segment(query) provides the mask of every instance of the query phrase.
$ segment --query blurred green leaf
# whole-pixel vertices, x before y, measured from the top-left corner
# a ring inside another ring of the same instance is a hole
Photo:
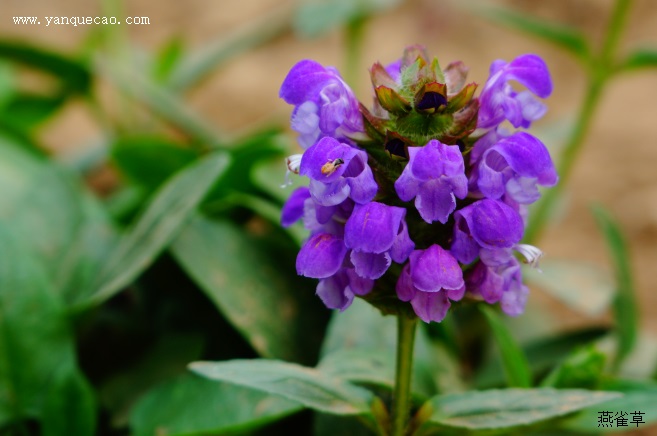
[[[23,92],[14,94],[6,103],[0,114],[6,121],[24,129],[32,128],[54,114],[57,109],[59,109],[66,99],[65,95],[58,94],[50,96]]]
[[[557,335],[553,337],[543,338],[529,343],[523,346],[523,351],[530,365],[532,372],[532,378],[539,376],[552,368],[558,364],[577,348],[588,344],[600,338],[609,332],[607,328],[593,327],[583,329]],[[502,376],[503,366],[501,359],[497,359],[491,360],[489,364],[483,367],[477,375],[475,385],[479,388],[483,388],[501,385],[504,380]]]
[[[225,196],[236,192],[258,194],[263,193],[253,181],[253,175],[254,167],[263,162],[276,158],[284,159],[286,148],[285,138],[281,134],[278,128],[255,133],[231,147],[231,164],[212,188],[205,203],[208,208],[216,207],[215,203],[222,204]],[[277,179],[270,182],[279,185]]]
[[[304,0],[297,10],[294,22],[294,27],[296,32],[305,37],[316,37],[336,27],[344,25],[353,20],[357,20],[393,7],[399,4],[401,0]]]
[[[241,27],[229,33],[223,33],[214,41],[202,47],[197,51],[185,56],[171,73],[168,83],[170,90],[182,92],[198,84],[207,77],[217,68],[227,61],[242,53],[249,51],[265,43],[282,34],[289,29],[292,15],[291,8],[296,5],[281,3],[266,13],[255,15]]]
[[[348,380],[368,382],[383,386],[392,386],[394,378],[395,357],[391,350],[395,350],[397,330],[395,318],[391,316],[384,316],[376,309],[357,297],[347,311],[334,313],[322,346],[322,359],[318,367],[339,377],[346,376]],[[426,396],[434,395],[436,391],[451,392],[462,390],[463,386],[455,358],[442,348],[431,342],[423,329],[418,329],[415,341],[414,372],[412,380],[414,393]],[[343,359],[339,356],[350,356]]]
[[[593,213],[596,219],[597,223],[607,242],[616,272],[616,283],[617,289],[613,304],[618,338],[618,349],[613,365],[615,369],[619,368],[622,362],[631,352],[637,340],[638,322],[638,311],[628,249],[620,228],[603,208],[598,206],[593,208]]]
[[[490,307],[486,305],[480,305],[479,308],[485,316],[488,322],[500,352],[502,359],[507,380],[509,386],[516,387],[530,387],[532,383],[531,374],[526,356],[515,340],[506,326],[494,310]]]
[[[305,406],[323,412],[340,415],[371,415],[369,403],[372,399],[372,394],[368,391],[334,377],[329,377],[314,369],[276,360],[255,359],[253,360],[236,360],[220,362],[195,362],[190,365],[190,369],[204,377],[254,389],[301,403]]]
[[[29,252],[45,266],[53,290],[70,302],[96,278],[96,274],[105,260],[110,246],[114,241],[115,233],[107,215],[94,197],[84,189],[79,180],[52,162],[34,156],[0,138],[0,222],[21,238],[22,243],[29,248]]]
[[[87,66],[73,59],[56,52],[19,42],[4,40],[0,40],[0,57],[50,74],[61,80],[65,86],[66,91],[71,91],[83,94],[89,93],[92,81],[92,76]]]
[[[149,192],[155,190],[173,174],[194,161],[199,157],[199,153],[193,149],[184,148],[170,140],[165,138],[149,137],[133,137],[116,140],[111,148],[111,158],[123,174],[134,183],[139,185]]]
[[[95,436],[96,420],[96,408],[94,394],[92,388],[83,376],[77,371],[66,370],[56,375],[46,398],[42,422],[43,436],[61,436],[65,435],[86,436]]]
[[[547,259],[541,262],[541,271],[531,268],[525,268],[522,275],[530,282],[535,284],[573,309],[588,316],[595,316],[604,312],[610,305],[614,295],[614,290],[610,273],[597,265],[576,260],[568,259]]]
[[[202,353],[205,341],[199,335],[170,333],[162,336],[154,346],[146,351],[144,357],[129,367],[121,370],[102,382],[98,389],[99,398],[103,407],[111,413],[113,425],[117,427],[125,426],[132,408],[139,399],[143,395],[163,381],[171,379],[186,372],[186,365],[191,361],[199,359]]]
[[[570,52],[582,60],[587,61],[590,55],[589,45],[584,34],[577,29],[560,23],[554,23],[510,10],[501,8],[487,9],[482,13],[487,17],[507,27],[521,31],[554,44]]]
[[[510,431],[516,429],[524,434],[528,434],[525,426],[565,415],[621,396],[622,394],[615,392],[606,392],[571,389],[533,388],[535,389],[511,389],[470,392],[437,396],[423,406],[427,414],[431,412],[428,422],[424,424],[419,434],[426,434],[422,430],[431,431],[433,427],[458,429],[462,431],[469,430],[500,430]],[[418,413],[422,416],[425,412],[421,409]]]
[[[603,373],[606,360],[606,355],[594,346],[589,346],[577,350],[547,376],[540,385],[544,387],[569,388],[596,389],[599,383]]]
[[[217,153],[207,157],[177,173],[160,189],[154,194],[153,198],[140,217],[128,233],[122,237],[109,255],[100,272],[90,294],[81,297],[76,308],[85,308],[102,303],[129,284],[166,248],[183,226],[189,216],[198,205],[214,182],[226,167],[228,160],[225,154]]]
[[[657,48],[639,48],[630,53],[621,63],[620,68],[621,70],[625,70],[645,68],[653,68],[657,67]]]
[[[290,360],[301,359],[301,350],[309,346],[310,333],[317,329],[305,316],[310,307],[304,307],[301,293],[308,287],[295,274],[291,263],[287,272],[284,265],[278,265],[263,243],[227,220],[213,221],[197,215],[185,228],[172,245],[172,253],[192,279],[202,288],[223,314],[247,340],[260,355]],[[276,251],[281,256],[280,246]]]
[[[153,76],[156,81],[163,82],[167,80],[171,73],[182,58],[184,54],[184,47],[182,39],[179,37],[174,37],[166,43],[158,53],[153,66]]]
[[[133,436],[151,436],[162,432],[169,436],[183,436],[218,434],[235,434],[255,429],[301,410],[302,406],[295,402],[243,387],[211,380],[190,373],[159,385],[146,394],[132,410],[130,421]]]
[[[602,382],[600,389],[611,390],[622,393],[623,397],[611,400],[586,409],[563,424],[561,428],[586,434],[615,433],[622,431],[643,430],[648,426],[657,423],[657,410],[654,406],[657,402],[657,383],[644,380],[609,380]],[[607,428],[603,427],[598,427],[600,411],[610,411],[613,417],[616,413],[623,412],[628,413],[627,417],[629,426],[620,428],[616,426]],[[643,412],[642,418],[643,424],[631,424],[633,418],[631,412]]]
[[[53,378],[58,372],[76,368],[74,346],[64,307],[50,287],[46,271],[32,257],[17,235],[12,235],[4,226],[0,226],[0,299],[0,391],[0,427],[9,422],[27,418],[41,416],[46,398],[52,386]]]

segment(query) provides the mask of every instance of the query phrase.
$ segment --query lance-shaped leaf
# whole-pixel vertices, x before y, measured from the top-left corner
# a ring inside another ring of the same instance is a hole
[[[657,67],[657,48],[639,48],[632,52],[627,57],[622,63],[620,69],[626,69],[654,68]]]
[[[464,430],[487,430],[508,431],[516,429],[525,435],[527,429],[521,430],[520,427],[526,426],[569,414],[597,404],[621,397],[621,392],[591,391],[576,389],[565,389],[540,388],[536,389],[514,389],[479,391],[436,396],[423,405],[417,416],[429,416],[419,434],[426,434],[438,428],[450,428]]]
[[[323,412],[340,415],[371,415],[370,404],[373,397],[372,393],[364,389],[351,384],[336,377],[330,377],[314,369],[280,361],[272,360],[258,359],[256,360],[237,360],[218,362],[195,362],[189,365],[191,370],[205,377],[262,391],[298,402],[310,408]]]

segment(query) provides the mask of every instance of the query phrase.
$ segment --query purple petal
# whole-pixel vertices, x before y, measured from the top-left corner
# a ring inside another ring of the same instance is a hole
[[[521,283],[516,283],[510,289],[503,293],[500,303],[502,309],[508,316],[517,316],[523,313],[528,298],[529,290],[526,286]]]
[[[351,305],[354,299],[354,295],[349,286],[349,280],[348,275],[343,271],[341,271],[330,277],[320,280],[316,289],[316,293],[327,307],[331,309],[338,309],[342,311]]]
[[[304,204],[306,199],[310,198],[310,193],[307,187],[299,187],[292,192],[282,209],[281,220],[282,227],[288,227],[290,226],[303,217],[304,211]]]
[[[511,247],[520,241],[522,237],[524,229],[524,225],[522,219],[516,210],[497,200],[482,199],[459,211],[465,219],[470,230],[470,233],[478,244],[482,247],[489,248]]]
[[[417,292],[411,301],[411,304],[418,317],[427,323],[432,322],[441,322],[445,317],[451,304],[445,292],[437,292],[433,293],[423,292]]]
[[[421,184],[415,203],[416,208],[425,222],[430,223],[438,221],[444,224],[446,223],[450,214],[456,207],[456,202],[451,188],[452,187],[440,180],[431,180]]]
[[[347,251],[342,238],[326,233],[320,233],[311,237],[302,247],[297,256],[296,265],[298,274],[308,277],[315,278],[325,278],[333,275],[340,269]]]
[[[439,246],[434,244],[425,250],[417,250],[410,254],[411,274],[414,286],[420,291],[427,292],[437,292],[443,289],[457,289],[463,286],[463,273],[457,261],[450,253]]]
[[[382,253],[390,250],[397,236],[400,227],[401,221],[404,217],[406,212],[404,208],[389,206],[376,202],[371,202],[364,205],[355,207],[351,216],[347,221],[345,227],[345,245],[349,248],[359,251],[371,253]]]
[[[530,134],[523,132],[518,132],[510,136],[499,141],[491,150],[495,150],[502,156],[517,175],[532,178],[537,178],[539,183],[544,186],[553,186],[557,181],[557,175],[548,150],[542,142]]]
[[[410,163],[407,164],[399,178],[395,181],[394,185],[396,193],[402,201],[409,201],[414,198],[417,194],[419,190],[419,181],[412,175]],[[409,154],[411,153],[414,148],[409,148]]]
[[[405,262],[410,254],[415,248],[415,244],[410,238],[407,225],[404,219],[402,219],[400,231],[394,241],[390,251],[391,258],[396,262],[401,264]]]
[[[367,163],[367,154],[360,150],[359,153],[353,158],[344,174],[351,189],[350,197],[358,204],[364,204],[373,200],[377,193],[378,188],[371,169]],[[355,173],[355,175],[350,175]]]
[[[532,54],[526,54],[518,57],[511,61],[505,69],[506,80],[515,80],[525,86],[533,93],[542,98],[546,98],[552,93],[552,83],[548,68],[544,61],[539,56]]]
[[[292,68],[284,80],[279,92],[280,97],[290,104],[300,104],[310,99],[308,97],[316,88],[324,85],[327,81],[334,80],[334,75],[330,73],[320,64],[311,60],[302,60],[292,67]]]
[[[342,179],[334,181],[333,183],[327,184],[311,179],[309,185],[311,196],[319,205],[328,207],[329,206],[335,206],[340,204],[348,198],[350,191],[350,187],[346,180]]]
[[[414,296],[417,291],[413,285],[413,281],[411,277],[410,268],[410,264],[406,264],[403,269],[396,284],[396,291],[398,298],[402,301],[410,301]]]
[[[302,157],[299,171],[300,175],[306,176],[314,180],[320,181],[324,183],[329,183],[335,181],[340,178],[347,168],[350,161],[357,152],[357,150],[347,144],[342,143],[331,137],[324,137],[311,147],[306,150]],[[338,159],[342,159],[342,164],[334,164],[334,169],[331,173],[327,172],[325,165],[336,162]]]
[[[479,254],[480,247],[471,235],[467,222],[463,216],[463,210],[468,209],[465,208],[455,214],[454,236],[450,250],[450,251],[457,260],[464,264],[468,264],[474,261]]]
[[[349,286],[353,294],[361,296],[368,294],[372,289],[375,281],[361,277],[353,269],[345,269],[349,277]]]
[[[420,181],[425,181],[437,178],[444,174],[443,161],[446,161],[445,152],[445,145],[436,140],[432,140],[422,147],[415,147],[409,148],[409,154],[410,158],[408,163],[411,167],[413,176]]]
[[[391,263],[391,259],[389,253],[368,253],[357,251],[351,251],[350,259],[354,266],[356,273],[362,278],[374,280],[379,278],[384,275]]]

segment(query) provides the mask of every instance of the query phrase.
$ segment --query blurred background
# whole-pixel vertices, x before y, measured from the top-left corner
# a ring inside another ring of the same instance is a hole
[[[384,0],[362,1],[212,0],[166,1],[0,0],[0,41],[14,45],[35,47],[80,61],[91,74],[90,89],[59,98],[59,78],[21,62],[13,63],[11,49],[0,50],[0,72],[1,134],[44,152],[82,176],[86,184],[106,202],[119,222],[128,223],[140,204],[141,194],[125,190],[141,167],[130,169],[113,147],[141,138],[180,145],[184,149],[204,149],[219,144],[226,149],[249,138],[253,132],[283,129],[273,140],[290,155],[298,150],[288,123],[291,108],[278,98],[278,89],[290,67],[305,57],[341,69],[360,100],[368,104],[372,97],[367,68],[376,61],[387,63],[398,58],[406,45],[421,43],[444,65],[459,59],[469,67],[469,80],[484,84],[491,61],[531,52],[539,54],[549,66],[555,85],[547,116],[535,124],[533,133],[545,142],[556,160],[569,135],[585,94],[586,72],[573,57],[551,44],[521,32],[491,12],[500,8],[534,17],[537,21],[561,23],[581,31],[595,47],[599,46],[614,4],[613,0],[558,0],[538,2],[515,0],[478,1]],[[528,312],[534,319],[531,328],[515,330],[519,338],[612,322],[608,307],[614,292],[614,271],[608,249],[591,212],[592,204],[603,205],[616,220],[626,238],[637,297],[640,332],[636,373],[643,375],[653,370],[657,357],[657,217],[657,69],[631,71],[613,79],[605,89],[568,184],[538,244],[545,254],[545,275],[529,275],[531,292]],[[619,58],[637,47],[657,47],[657,9],[653,0],[635,0],[617,50]],[[148,17],[149,25],[45,25],[44,17],[82,16]],[[363,41],[350,68],[345,17],[361,7],[359,29]],[[280,156],[274,157],[267,173],[271,186],[277,189],[286,173]],[[13,17],[40,16],[41,24],[13,24]],[[244,219],[245,226],[257,234],[260,223]],[[160,281],[152,271],[140,280],[151,283]],[[49,97],[43,99],[13,98],[22,93]],[[87,370],[94,367],[88,358],[81,363]]]

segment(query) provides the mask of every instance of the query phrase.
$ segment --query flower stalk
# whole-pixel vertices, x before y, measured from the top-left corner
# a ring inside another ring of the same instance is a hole
[[[417,318],[408,316],[402,313],[397,317],[398,327],[398,336],[396,366],[395,383],[393,395],[392,410],[392,436],[402,436],[406,434],[405,431],[409,420],[411,405],[411,392],[412,370],[414,347],[414,341],[417,322]]]

